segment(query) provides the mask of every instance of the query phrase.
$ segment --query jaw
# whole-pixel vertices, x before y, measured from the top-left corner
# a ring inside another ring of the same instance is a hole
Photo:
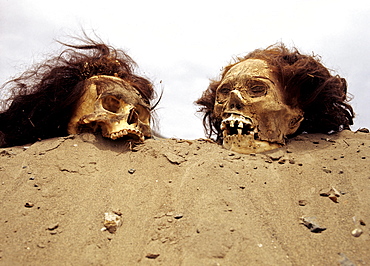
[[[223,132],[223,148],[240,153],[247,154],[254,153],[258,153],[278,148],[282,146],[281,144],[260,140],[258,136],[257,128],[249,117],[245,117],[239,114],[232,114],[227,118],[221,121],[221,129]]]

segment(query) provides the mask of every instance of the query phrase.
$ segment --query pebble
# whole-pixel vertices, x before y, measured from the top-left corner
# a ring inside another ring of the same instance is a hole
[[[41,243],[40,243],[36,245],[38,246],[37,247],[41,248],[45,248],[47,246]]]
[[[48,226],[48,230],[52,231],[53,230],[57,229],[59,227],[59,223],[54,223],[56,224],[52,224]]]
[[[132,174],[135,173],[136,169],[131,168],[131,169],[128,170],[128,173]]]
[[[157,253],[148,253],[146,256],[146,258],[151,259],[155,259],[161,255]]]
[[[356,229],[358,228],[354,229],[351,233],[354,237],[358,237],[361,236],[362,232],[363,233],[362,229]]]
[[[183,218],[183,215],[182,214],[178,214],[174,216],[175,219],[179,219]]]
[[[26,202],[26,204],[24,206],[28,208],[32,208],[34,205],[34,204],[30,202]]]
[[[326,173],[331,173],[332,171],[328,169],[324,168],[325,169],[321,169]]]

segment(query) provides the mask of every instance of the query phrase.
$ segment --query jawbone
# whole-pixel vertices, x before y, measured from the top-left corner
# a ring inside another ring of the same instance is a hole
[[[270,142],[258,139],[258,133],[257,128],[250,117],[246,117],[242,115],[233,113],[221,122],[221,130],[223,130],[223,147],[226,149],[245,154],[258,153],[275,149],[284,146],[278,143]]]

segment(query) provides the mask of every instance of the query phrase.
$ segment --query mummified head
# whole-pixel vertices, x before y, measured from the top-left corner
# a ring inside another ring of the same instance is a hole
[[[73,115],[68,125],[68,134],[74,134],[84,132],[92,132],[101,131],[103,136],[108,138],[115,139],[122,137],[128,138],[141,143],[146,138],[151,137],[150,122],[150,107],[149,103],[145,101],[139,92],[127,82],[119,78],[110,76],[101,75],[91,77],[83,83],[85,93],[81,98]]]
[[[102,130],[103,135],[113,139],[124,136],[140,141],[150,136],[149,120],[152,109],[150,105],[156,94],[150,81],[134,73],[135,63],[125,52],[102,43],[86,38],[81,45],[66,45],[68,49],[25,72],[21,76],[6,83],[1,89],[9,91],[12,95],[1,104],[4,111],[0,113],[0,146],[9,146],[22,145],[43,139],[87,131]]]
[[[352,123],[353,113],[351,106],[346,103],[346,81],[338,76],[332,76],[326,68],[315,57],[302,55],[296,50],[290,51],[282,45],[276,45],[263,50],[256,50],[245,57],[239,59],[237,63],[230,65],[225,68],[219,81],[213,81],[203,95],[196,103],[202,106],[201,111],[205,113],[203,122],[209,137],[216,133],[217,139],[225,148],[242,153],[250,153],[266,151],[280,147],[285,144],[287,137],[304,131],[311,132],[328,132],[332,130],[337,131],[343,128],[348,129]]]

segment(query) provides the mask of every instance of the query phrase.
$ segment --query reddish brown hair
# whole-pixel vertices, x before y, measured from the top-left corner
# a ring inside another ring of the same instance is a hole
[[[76,104],[83,93],[84,86],[81,86],[81,82],[95,75],[109,75],[123,79],[137,89],[148,104],[155,96],[153,86],[149,80],[134,74],[135,63],[124,51],[116,49],[101,42],[96,42],[90,39],[80,39],[83,45],[73,45],[63,44],[69,47],[60,54],[25,72],[21,76],[10,81],[1,87],[2,91],[9,90],[12,96],[2,102],[2,107],[7,109],[0,114],[0,147],[19,145],[34,142],[41,139],[67,135],[67,125],[76,108]]]
[[[303,132],[314,133],[327,133],[331,131],[339,131],[342,129],[349,129],[349,126],[353,124],[354,113],[352,107],[348,104],[346,80],[336,75],[331,75],[330,71],[320,63],[320,59],[316,56],[303,55],[296,49],[289,50],[282,44],[277,44],[264,49],[258,49],[246,55],[245,57],[237,58],[236,62],[225,67],[221,75],[221,79],[212,81],[207,89],[203,94],[195,103],[201,106],[199,111],[204,113],[203,124],[208,137],[215,135],[218,141],[222,142],[222,137],[219,119],[213,116],[216,93],[217,89],[225,75],[233,66],[242,61],[249,59],[260,59],[266,61],[279,81],[283,90],[285,104],[295,108],[297,107],[304,111],[304,119],[296,133],[298,134]]]

